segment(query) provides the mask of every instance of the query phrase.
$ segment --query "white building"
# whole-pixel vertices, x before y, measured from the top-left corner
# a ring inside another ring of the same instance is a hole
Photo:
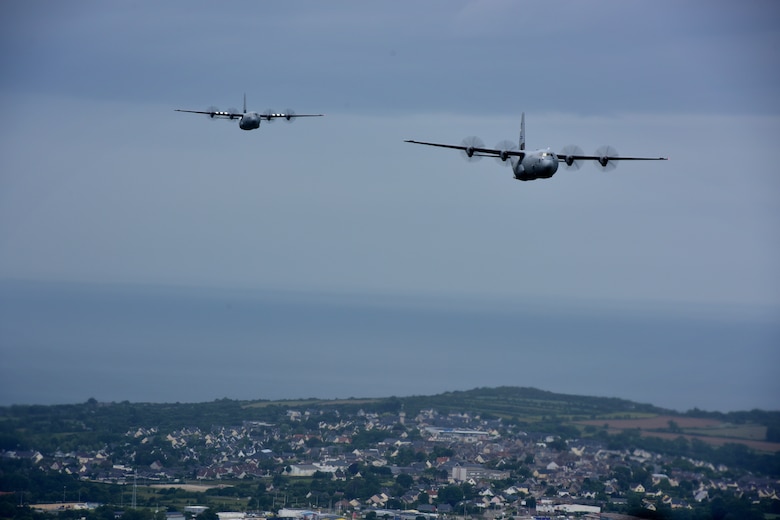
[[[577,504],[537,504],[536,511],[546,513],[585,513],[583,514],[591,513],[600,514],[601,510],[600,506],[593,506]]]

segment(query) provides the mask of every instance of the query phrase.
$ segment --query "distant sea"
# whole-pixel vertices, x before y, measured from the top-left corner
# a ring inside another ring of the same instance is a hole
[[[780,321],[775,309],[730,309],[712,306],[644,306],[501,300],[403,295],[310,293],[289,291],[189,288],[5,281],[0,283],[0,405],[80,403],[92,397],[100,401],[162,402],[200,402],[223,398],[242,399],[342,398],[423,395],[480,387],[527,386],[563,393],[623,398],[682,411],[694,408],[716,411],[760,409],[780,410]]]

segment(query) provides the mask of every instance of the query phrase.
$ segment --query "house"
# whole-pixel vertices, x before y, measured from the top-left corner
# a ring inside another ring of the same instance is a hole
[[[379,493],[381,494],[371,496],[368,501],[369,505],[376,507],[384,507],[387,502],[390,498],[384,493]]]
[[[669,481],[669,476],[665,474],[656,473],[651,475],[651,477],[653,485],[657,485],[664,480]]]
[[[671,508],[674,509],[692,509],[692,508],[688,502],[684,500],[676,498],[672,498],[674,499],[671,499]]]
[[[446,503],[442,503],[437,506],[437,512],[440,514],[449,514],[453,512],[453,508],[450,504]]]

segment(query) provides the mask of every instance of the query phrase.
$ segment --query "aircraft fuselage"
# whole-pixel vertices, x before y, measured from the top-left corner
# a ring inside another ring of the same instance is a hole
[[[515,159],[512,164],[515,179],[525,181],[550,178],[556,173],[559,163],[558,158],[556,154],[547,149],[529,152],[520,160]]]
[[[239,127],[243,130],[249,130],[258,129],[260,125],[261,121],[261,115],[255,112],[249,112],[244,114],[239,121]]]

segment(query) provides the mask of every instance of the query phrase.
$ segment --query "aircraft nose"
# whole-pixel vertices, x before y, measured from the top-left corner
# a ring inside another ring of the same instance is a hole
[[[549,156],[545,158],[545,167],[550,173],[551,176],[557,171],[558,167],[558,162],[557,157],[553,156]]]

